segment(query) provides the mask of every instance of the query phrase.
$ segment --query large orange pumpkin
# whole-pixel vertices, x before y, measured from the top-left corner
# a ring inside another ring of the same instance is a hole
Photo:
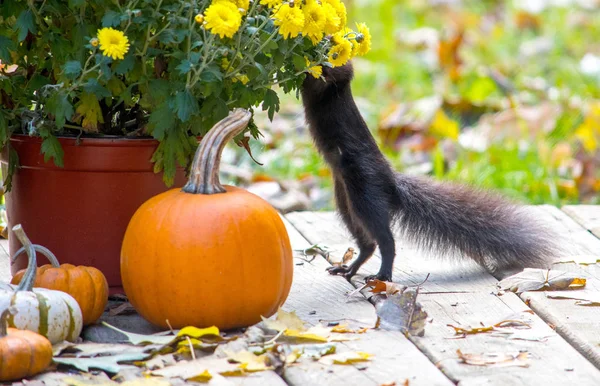
[[[97,321],[103,313],[108,301],[108,286],[107,279],[101,271],[94,267],[82,266],[77,266],[70,264],[59,264],[57,258],[51,251],[44,247],[39,245],[34,245],[35,250],[45,255],[51,263],[43,265],[37,269],[36,278],[34,283],[34,287],[45,288],[65,292],[72,296],[80,306],[83,318],[83,326],[89,325]],[[27,270],[23,269],[16,273],[11,280],[11,284],[18,284]],[[14,260],[25,248],[21,248],[13,257]]]
[[[222,329],[248,326],[274,314],[287,298],[291,286],[293,271],[293,259],[289,238],[284,224],[276,210],[261,198],[240,188],[220,185],[218,177],[220,155],[227,141],[244,129],[248,123],[251,115],[247,110],[237,109],[217,124],[203,139],[196,153],[188,183],[181,189],[173,189],[152,198],[143,204],[132,217],[125,234],[121,254],[121,271],[123,286],[130,302],[141,315],[153,324],[166,328],[170,325],[175,328],[191,325],[202,327],[214,325]]]

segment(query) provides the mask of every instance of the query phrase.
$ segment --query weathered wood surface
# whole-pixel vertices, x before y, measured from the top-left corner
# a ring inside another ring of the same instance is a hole
[[[477,266],[467,262],[458,264],[431,259],[408,247],[402,240],[398,240],[396,262],[394,272],[395,281],[407,285],[418,283],[430,272],[430,278],[423,286],[419,300],[433,321],[426,325],[425,337],[412,337],[413,342],[450,378],[461,385],[473,384],[503,385],[512,384],[572,384],[595,385],[600,384],[600,371],[563,338],[536,315],[513,293],[507,293],[501,296],[495,294],[496,279]],[[346,249],[354,244],[336,216],[332,213],[296,212],[285,216],[310,243],[320,243],[329,247],[332,254],[339,259]],[[493,324],[516,315],[529,317],[533,324],[530,337],[548,337],[543,341],[517,340],[485,334],[472,335],[462,339],[455,339],[454,332],[447,324],[470,326]],[[531,362],[529,368],[515,367],[506,368],[498,367],[471,366],[460,363],[455,352],[458,348],[464,353],[509,352],[523,350],[530,352]],[[365,265],[358,279],[367,274],[376,273],[379,267],[379,257],[377,253]]]
[[[285,369],[284,379],[291,385],[378,385],[395,382],[401,386],[407,378],[411,385],[448,385],[452,384],[433,363],[399,332],[376,330],[371,330],[366,333],[353,335],[356,340],[337,343],[337,352],[351,351],[362,351],[374,354],[372,361],[350,365],[339,365],[327,366],[314,362],[303,361],[300,365]],[[296,261],[292,290],[282,309],[294,312],[303,320],[315,325],[323,320],[330,321],[359,320],[364,327],[375,326],[376,316],[374,306],[359,294],[348,298],[347,293],[353,291],[354,287],[342,277],[333,277],[324,270],[330,265],[322,258],[317,256],[311,263],[303,262],[301,253],[295,251]],[[298,250],[305,249],[311,245],[286,221],[293,249]]]
[[[600,369],[600,307],[577,305],[575,300],[565,299],[549,299],[546,292],[527,292],[521,294],[521,298],[528,302],[531,308],[548,323],[554,325],[557,332],[567,340]],[[600,206],[572,206],[563,208],[564,212],[553,206],[543,206],[539,216],[547,220],[560,235],[570,255],[590,255],[600,257],[600,240],[589,232],[598,231],[600,212]],[[560,262],[553,265],[554,269],[578,273],[587,280],[585,290],[573,291],[562,291],[562,294],[576,296],[583,293],[600,291],[600,266],[596,264],[586,265]],[[557,260],[570,260],[562,257]]]

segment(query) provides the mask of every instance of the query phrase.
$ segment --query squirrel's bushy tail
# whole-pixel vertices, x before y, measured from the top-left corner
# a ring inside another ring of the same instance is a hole
[[[463,185],[438,182],[425,178],[396,174],[398,202],[394,203],[396,208],[395,219],[404,237],[424,249],[444,255],[463,255],[469,257],[492,272],[503,269],[534,267],[542,268],[549,267],[549,262],[559,251],[555,236],[538,221],[523,207],[512,203],[496,195],[472,189]]]

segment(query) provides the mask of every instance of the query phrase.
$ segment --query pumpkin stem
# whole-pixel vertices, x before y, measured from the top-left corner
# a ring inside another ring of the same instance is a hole
[[[41,245],[36,244],[32,244],[37,253],[38,252],[42,254],[47,257],[52,266],[57,268],[61,266],[56,256],[47,248]],[[16,260],[17,256],[24,252],[25,251],[25,247],[21,247],[14,255],[11,260],[11,262],[17,261]]]
[[[25,233],[20,223],[12,228],[13,232],[21,242],[28,256],[28,265],[24,275],[16,290],[17,291],[31,291],[36,278],[37,268],[36,254],[35,249],[33,245]]]
[[[8,332],[7,333],[9,315],[15,315],[17,312],[17,308],[14,306],[9,306],[8,308],[3,311],[0,315],[0,338],[7,336]]]
[[[228,141],[233,137],[243,131],[247,127],[252,114],[246,109],[236,108],[227,117],[215,124],[202,140],[195,154],[188,182],[181,190],[187,193],[202,194],[209,194],[224,193],[225,189],[221,184],[219,180],[219,168],[222,151]]]

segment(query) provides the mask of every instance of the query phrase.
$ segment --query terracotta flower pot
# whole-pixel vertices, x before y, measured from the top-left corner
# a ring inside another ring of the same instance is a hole
[[[64,168],[55,166],[53,161],[45,162],[41,151],[41,138],[14,134],[9,141],[18,154],[20,168],[14,173],[12,189],[6,196],[10,251],[11,257],[21,246],[10,230],[14,224],[22,224],[32,242],[45,246],[55,253],[61,263],[93,266],[101,270],[107,278],[111,293],[122,293],[120,270],[120,250],[126,228],[131,217],[140,205],[148,199],[168,189],[162,180],[162,173],[155,174],[150,159],[158,144],[154,139],[129,139],[116,137],[108,139],[82,138],[77,146],[75,138],[58,138],[64,151]],[[10,266],[13,274],[26,266],[27,258],[24,253]],[[184,186],[185,180],[184,170],[178,170],[174,187]],[[8,159],[6,149],[2,155],[2,165],[5,170]],[[38,259],[38,265],[46,264],[41,255]]]

